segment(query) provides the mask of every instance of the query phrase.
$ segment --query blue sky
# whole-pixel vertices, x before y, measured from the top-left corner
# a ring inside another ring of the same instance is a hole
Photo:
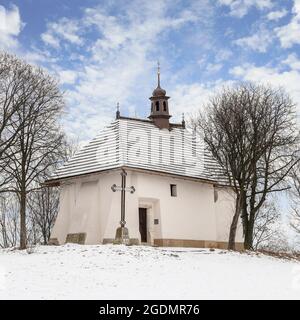
[[[134,116],[145,117],[149,114],[150,104],[148,99],[156,85],[156,61],[161,60],[162,86],[171,97],[170,108],[174,121],[180,121],[182,111],[188,113],[194,112],[203,105],[210,95],[224,85],[229,85],[240,80],[260,81],[277,86],[284,86],[296,102],[300,104],[300,0],[194,0],[139,0],[135,1],[117,0],[113,1],[93,0],[0,0],[0,49],[14,53],[30,62],[47,68],[51,74],[58,78],[66,95],[67,107],[63,122],[65,128],[69,135],[84,141],[94,136],[103,126],[114,118],[116,102],[120,102],[121,114]]]

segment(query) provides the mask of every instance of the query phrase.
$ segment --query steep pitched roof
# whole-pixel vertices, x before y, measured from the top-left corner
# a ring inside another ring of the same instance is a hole
[[[114,121],[102,131],[54,173],[52,177],[49,181],[58,181],[66,178],[109,170],[121,167],[125,167],[146,170],[210,181],[217,184],[226,184],[226,180],[221,174],[221,170],[205,148],[204,144],[201,139],[191,132],[180,125],[174,124],[170,125],[171,130],[165,129],[161,130],[154,125],[152,121],[130,118],[121,117]]]

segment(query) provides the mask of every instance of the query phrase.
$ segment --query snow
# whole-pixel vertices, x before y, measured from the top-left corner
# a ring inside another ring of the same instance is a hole
[[[72,244],[61,246],[41,246],[34,249],[33,253],[29,254],[25,251],[0,250],[0,299],[300,299],[300,263],[293,261],[282,260],[262,255],[250,255],[218,250],[179,248],[158,248],[142,246],[134,246],[130,247],[113,245],[107,245],[85,246]]]

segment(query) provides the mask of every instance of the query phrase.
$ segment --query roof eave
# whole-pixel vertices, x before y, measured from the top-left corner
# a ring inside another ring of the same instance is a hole
[[[114,168],[107,169],[83,174],[79,174],[71,176],[65,177],[46,180],[44,183],[42,183],[43,186],[54,187],[60,186],[62,182],[66,182],[67,181],[84,177],[88,177],[96,174],[100,174],[109,172],[118,171],[122,169],[141,173],[152,174],[177,178],[187,180],[201,182],[216,185],[222,187],[230,187],[230,184],[225,184],[213,179],[207,179],[199,177],[196,177],[185,175],[170,173],[162,171],[148,169],[140,168],[132,166],[128,166],[124,165],[126,166],[121,166]]]

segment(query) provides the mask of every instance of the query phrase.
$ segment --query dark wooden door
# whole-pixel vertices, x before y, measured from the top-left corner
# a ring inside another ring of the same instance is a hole
[[[141,236],[141,242],[147,242],[147,209],[145,208],[139,208],[139,229]]]

